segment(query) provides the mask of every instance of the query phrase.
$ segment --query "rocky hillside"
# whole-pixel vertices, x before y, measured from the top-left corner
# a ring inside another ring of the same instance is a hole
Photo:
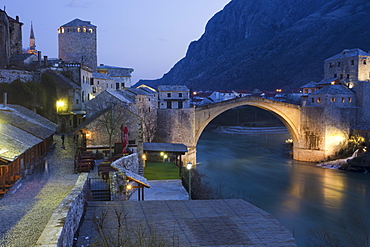
[[[154,86],[161,84],[184,84],[193,90],[208,89],[254,89],[273,90],[277,88],[291,89],[302,85],[312,80],[317,81],[323,77],[323,63],[325,59],[340,52],[344,49],[359,48],[366,51],[370,50],[370,1],[366,0],[232,0],[225,8],[210,19],[201,38],[189,45],[186,56],[174,65],[172,69],[160,79],[154,80],[140,80],[138,84],[145,83]]]

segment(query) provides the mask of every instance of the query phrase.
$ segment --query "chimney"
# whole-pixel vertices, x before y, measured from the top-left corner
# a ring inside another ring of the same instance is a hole
[[[47,67],[48,65],[48,56],[44,56],[44,66]]]
[[[41,51],[38,51],[38,64],[40,68],[41,66]]]
[[[7,92],[4,92],[3,97],[3,107],[6,108],[7,104]]]

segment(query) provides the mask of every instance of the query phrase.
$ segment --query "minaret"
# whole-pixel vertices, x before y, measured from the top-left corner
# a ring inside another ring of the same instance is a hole
[[[30,39],[30,44],[28,52],[30,54],[35,54],[35,55],[37,54],[35,42],[35,38],[33,28],[32,21],[31,23]]]

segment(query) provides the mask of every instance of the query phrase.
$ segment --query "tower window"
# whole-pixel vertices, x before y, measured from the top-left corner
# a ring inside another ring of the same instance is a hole
[[[331,102],[334,103],[335,101],[335,97],[331,97]]]
[[[351,65],[354,65],[354,60],[351,60]]]
[[[86,32],[86,28],[83,28],[83,32]]]
[[[77,32],[81,32],[81,29],[79,28],[77,28]]]
[[[90,28],[89,31],[91,33],[93,33],[93,29]]]
[[[345,102],[345,97],[344,99],[343,97],[341,102]]]
[[[317,98],[317,103],[320,103],[321,102],[321,98]]]
[[[352,102],[352,98],[350,96],[348,99],[348,102]]]
[[[366,60],[367,59],[363,60],[363,64],[365,64],[366,66],[367,62]]]

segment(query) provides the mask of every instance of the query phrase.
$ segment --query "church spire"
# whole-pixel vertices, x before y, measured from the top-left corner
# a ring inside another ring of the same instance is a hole
[[[30,46],[28,52],[30,54],[35,54],[35,55],[37,54],[35,42],[35,37],[33,27],[32,21],[31,23],[30,39]]]

